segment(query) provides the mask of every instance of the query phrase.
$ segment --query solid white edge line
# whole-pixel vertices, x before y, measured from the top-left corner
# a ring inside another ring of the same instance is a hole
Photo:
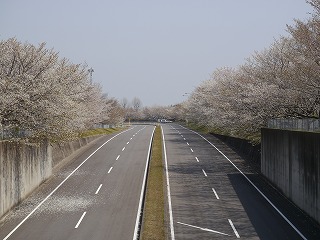
[[[213,187],[212,190],[214,193],[216,197],[216,199],[220,200],[219,199],[219,197],[217,193]]]
[[[95,193],[96,196],[99,192],[102,186],[102,185],[101,183]]]
[[[163,148],[165,163],[166,174],[167,188],[168,204],[169,212],[170,226],[170,230],[171,240],[174,240],[175,238],[174,232],[173,219],[172,205],[171,200],[170,182],[169,181],[168,167],[167,158],[166,147],[164,134],[162,126],[161,127],[163,143]]]
[[[204,169],[202,169],[203,173],[205,176],[206,178],[207,176],[207,175]]]
[[[48,198],[60,188],[64,183],[65,182],[90,158],[99,150],[105,145],[113,139],[121,134],[133,129],[134,128],[131,128],[117,134],[108,140],[99,147],[92,153],[76,168],[58,185],[55,189],[32,210],[16,227],[2,240],[7,240],[25,221],[45,202],[46,202]]]
[[[80,218],[78,222],[75,227],[75,229],[77,229],[82,221],[84,217],[86,214],[86,212],[84,212]]]
[[[144,193],[146,182],[147,173],[149,165],[149,160],[151,151],[152,141],[154,133],[156,127],[154,127],[150,139],[148,152],[147,156],[145,169],[144,173],[142,187],[141,186],[140,198],[137,213],[136,221],[134,231],[133,240],[137,240],[138,238],[138,231],[140,219],[141,214],[142,210],[142,205],[144,194]]]
[[[182,128],[187,129],[196,134],[202,138],[206,141],[212,146],[224,157],[239,171],[241,175],[243,175],[248,182],[254,187],[269,204],[273,207],[288,224],[299,234],[302,239],[307,240],[307,238],[295,227],[293,223],[291,223],[289,219],[278,209],[264,193],[246,176],[230,159],[214,145],[208,140],[200,134],[194,131],[184,127],[180,125]]]
[[[228,219],[229,223],[231,226],[237,238],[240,238],[240,236],[237,231],[232,221],[230,220],[232,219]]]
[[[110,173],[113,168],[114,167],[110,167],[109,172],[108,170],[108,175]]]

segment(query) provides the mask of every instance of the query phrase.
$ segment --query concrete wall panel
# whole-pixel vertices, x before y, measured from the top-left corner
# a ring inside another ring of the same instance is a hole
[[[292,131],[273,129],[262,129],[261,172],[282,191],[289,198],[303,210],[320,223],[320,182],[320,133]]]
[[[4,141],[0,142],[0,218],[21,201],[44,181],[51,176],[54,167],[77,150],[101,136],[96,136],[94,137],[84,138],[69,142],[58,143],[51,145],[47,141],[40,144],[29,144],[21,141],[19,142],[14,142]]]

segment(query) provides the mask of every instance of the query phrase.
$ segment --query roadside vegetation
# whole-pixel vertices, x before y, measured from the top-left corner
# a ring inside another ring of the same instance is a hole
[[[95,129],[90,129],[83,132],[79,134],[80,139],[81,138],[95,136],[95,135],[110,134],[121,131],[124,128],[97,128]]]
[[[141,239],[144,240],[151,240],[149,239],[157,240],[157,239],[161,240],[165,239],[165,233],[164,210],[164,185],[162,154],[162,140],[161,127],[157,125],[155,132],[152,147],[152,152],[148,175],[147,184],[145,203],[144,211],[143,216],[143,223],[141,233]]]
[[[62,58],[52,49],[47,49],[45,43],[35,46],[29,43],[22,43],[13,37],[9,39],[0,41],[0,90],[1,94],[0,101],[0,138],[4,139],[19,138],[27,138],[35,140],[48,139],[68,139],[77,137],[79,132],[92,128],[96,123],[105,124],[111,124],[115,125],[120,124],[124,121],[124,113],[120,103],[116,100],[102,93],[100,85],[91,81],[89,70],[87,64],[77,64],[71,63],[68,59]]]
[[[16,38],[0,41],[0,139],[7,139],[13,137],[27,136],[31,139],[70,139],[78,136],[78,133],[93,128],[96,123],[117,125],[127,121],[155,121],[162,119],[181,121],[192,124],[211,132],[247,139],[254,143],[260,143],[260,129],[267,126],[268,119],[308,118],[320,119],[320,0],[307,0],[306,3],[312,5],[313,11],[306,20],[295,19],[294,24],[287,26],[287,36],[281,36],[263,50],[254,52],[245,62],[237,67],[223,67],[214,70],[210,78],[197,86],[193,92],[184,94],[189,98],[180,104],[169,106],[142,107],[142,102],[136,97],[130,102],[125,98],[119,101],[106,95],[101,92],[101,85],[91,82],[90,69],[86,64],[72,64],[68,59],[62,58],[52,49],[47,49],[44,42],[37,46],[27,43],[21,43]]]
[[[260,142],[260,128],[267,126],[268,119],[307,118],[319,119],[320,115],[320,57],[320,0],[305,1],[312,6],[314,10],[307,21],[295,20],[294,26],[287,26],[288,36],[283,36],[278,39],[267,48],[260,52],[256,52],[241,65],[235,68],[227,67],[216,69],[208,80],[201,83],[189,96],[188,100],[184,103],[185,117],[188,121],[207,128],[210,131],[221,134],[248,139],[255,144]]]

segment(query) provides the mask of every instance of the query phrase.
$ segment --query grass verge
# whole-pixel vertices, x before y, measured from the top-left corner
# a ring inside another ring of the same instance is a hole
[[[162,137],[161,130],[160,126],[157,126],[155,131],[152,148],[152,153],[149,168],[147,183],[147,187],[146,194],[144,211],[143,216],[143,225],[141,235],[140,235],[142,240],[148,240],[165,239],[164,207],[164,199],[163,176],[162,147]]]
[[[79,134],[79,135],[81,138],[93,136],[97,135],[106,134],[111,134],[115,132],[117,132],[123,129],[124,128],[105,128],[107,129],[102,128],[99,128],[95,129],[90,129]]]

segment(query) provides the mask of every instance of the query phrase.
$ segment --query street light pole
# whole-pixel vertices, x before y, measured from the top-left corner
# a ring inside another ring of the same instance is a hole
[[[92,83],[92,75],[94,71],[92,67],[89,69],[88,70],[88,71],[90,75],[90,83]]]

